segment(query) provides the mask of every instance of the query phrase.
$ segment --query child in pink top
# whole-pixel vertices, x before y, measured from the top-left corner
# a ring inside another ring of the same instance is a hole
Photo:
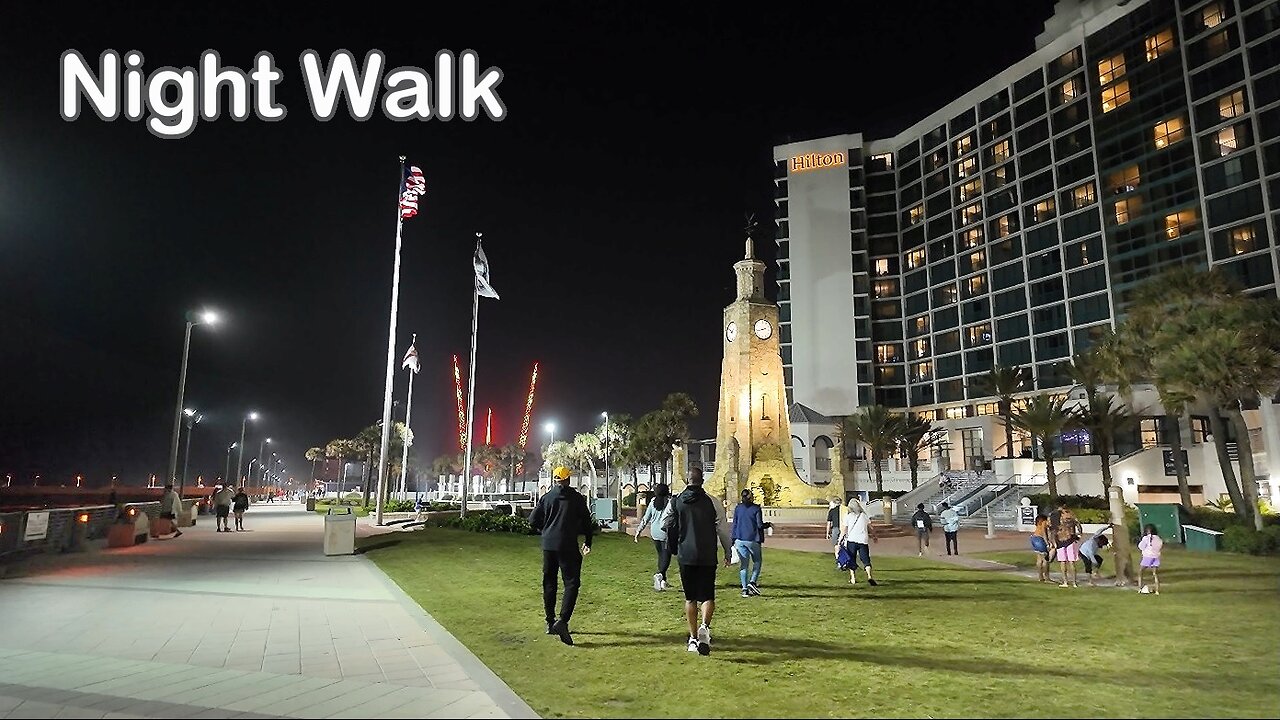
[[[1158,570],[1160,563],[1163,541],[1159,536],[1154,525],[1149,524],[1144,527],[1144,534],[1137,546],[1142,554],[1137,585],[1140,593],[1143,589],[1142,576],[1143,571],[1147,569],[1151,570],[1155,588],[1155,594],[1159,596],[1159,587]]]

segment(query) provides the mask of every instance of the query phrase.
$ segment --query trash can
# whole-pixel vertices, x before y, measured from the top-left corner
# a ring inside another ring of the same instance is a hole
[[[324,555],[349,555],[354,554],[356,518],[351,508],[330,508],[324,518]]]
[[[1180,513],[1181,505],[1170,503],[1138,503],[1137,507],[1139,515],[1139,526],[1143,529],[1148,523],[1154,525],[1162,540],[1166,543],[1182,544]]]
[[[313,496],[306,497],[305,503],[306,511],[309,512],[314,512],[316,505],[316,500]]]
[[[1185,532],[1185,546],[1187,550],[1201,552],[1215,552],[1219,550],[1223,533],[1202,527],[1189,525],[1182,525]]]
[[[606,524],[611,529],[617,529],[618,511],[618,503],[616,499],[610,498],[595,498],[593,508],[596,519],[601,522]]]

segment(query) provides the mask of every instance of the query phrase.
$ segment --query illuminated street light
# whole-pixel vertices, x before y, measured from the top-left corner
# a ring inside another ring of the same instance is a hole
[[[237,475],[235,483],[238,483],[240,470],[243,466],[243,455],[246,425],[248,421],[256,421],[259,417],[257,412],[251,411],[246,416],[242,422],[242,429],[239,442],[239,452],[237,456],[237,460],[236,471]],[[231,482],[231,478],[229,474],[225,482]]]
[[[193,319],[193,314],[188,312],[184,338],[179,386],[174,419],[167,478],[167,483],[176,480],[178,448],[181,426],[189,353],[189,348],[192,328],[197,325],[204,324],[210,325],[218,323],[218,316],[214,312],[206,310],[199,314],[198,319]]]

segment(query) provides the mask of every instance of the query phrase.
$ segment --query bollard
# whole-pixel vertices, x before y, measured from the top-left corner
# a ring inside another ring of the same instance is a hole
[[[994,520],[990,512],[990,508],[987,511],[987,533],[985,537],[987,539],[995,539],[996,535],[995,530]]]

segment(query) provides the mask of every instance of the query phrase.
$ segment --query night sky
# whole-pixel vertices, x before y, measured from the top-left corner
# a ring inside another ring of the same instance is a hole
[[[423,463],[457,446],[450,355],[469,355],[473,233],[482,232],[500,300],[481,301],[476,409],[494,408],[495,443],[515,439],[531,364],[542,363],[530,447],[544,440],[541,424],[555,420],[559,437],[595,426],[601,409],[640,416],[673,390],[689,392],[703,411],[693,430],[712,435],[718,390],[721,309],[733,299],[732,263],[741,257],[744,213],[763,218],[756,254],[772,262],[772,145],[821,135],[860,131],[870,138],[894,134],[1028,54],[1053,6],[1049,0],[996,3],[849,3],[814,13],[740,14],[691,2],[663,15],[646,5],[514,7],[396,3],[355,16],[314,6],[306,13],[172,3],[74,11],[55,2],[9,7],[0,34],[0,335],[0,475],[14,473],[16,484],[60,484],[79,473],[98,486],[114,474],[133,484],[166,466],[186,310],[216,308],[226,322],[194,329],[186,404],[206,412],[193,438],[192,474],[220,475],[243,413],[257,409],[263,421],[250,427],[248,462],[263,434],[273,437],[292,474],[308,477],[303,450],[355,432],[381,418],[399,155],[422,167],[429,187],[420,214],[405,224],[397,361],[415,331],[423,364],[414,395],[415,454]],[[93,61],[107,49],[143,51],[147,69],[195,64],[206,47],[247,71],[257,51],[270,50],[284,75],[277,96],[290,112],[282,123],[203,121],[183,140],[161,140],[127,119],[104,123],[88,111],[71,124],[58,117],[58,60],[71,48]],[[308,109],[298,57],[303,49],[385,52],[389,66],[431,66],[437,50],[476,50],[482,65],[502,68],[506,121],[393,123],[380,114],[358,123],[343,108],[332,122],[317,122]],[[402,401],[406,378],[399,372],[395,396]]]

